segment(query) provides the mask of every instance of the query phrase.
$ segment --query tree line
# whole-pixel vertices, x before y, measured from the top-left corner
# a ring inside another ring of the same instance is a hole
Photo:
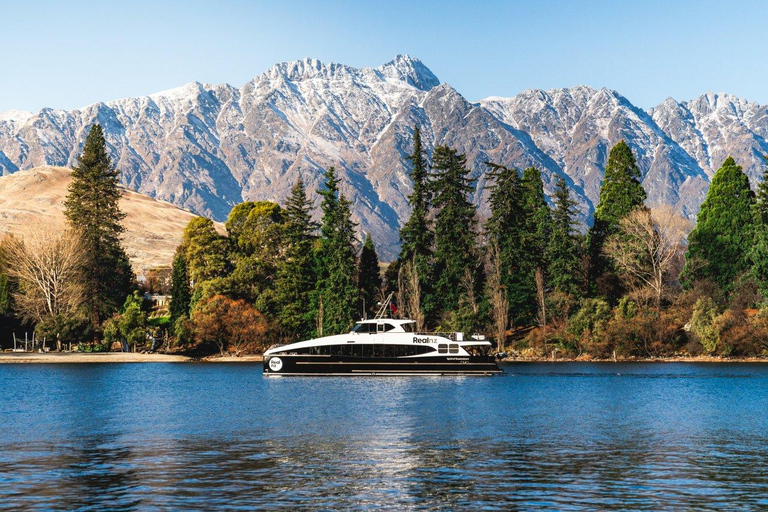
[[[622,140],[610,150],[592,226],[583,234],[566,177],[556,176],[551,198],[546,196],[541,172],[533,166],[522,170],[487,161],[489,214],[481,218],[473,200],[476,181],[463,153],[440,144],[428,156],[416,126],[411,154],[406,157],[411,170],[410,217],[400,229],[400,256],[390,264],[380,265],[370,234],[361,241],[334,167],[327,169],[317,193],[320,215],[300,176],[282,205],[267,201],[245,202],[233,207],[225,223],[225,233],[219,233],[211,220],[199,216],[188,223],[173,261],[169,320],[165,323],[171,344],[192,353],[260,351],[273,342],[288,342],[348,331],[359,317],[372,315],[389,293],[395,297],[392,313],[415,320],[418,330],[483,332],[496,341],[501,352],[532,357],[564,356],[589,358],[640,357],[711,354],[725,356],[763,355],[768,349],[768,183],[768,168],[755,194],[741,168],[729,157],[715,175],[694,227],[670,206],[648,207],[639,169],[629,146]],[[66,204],[67,228],[8,238],[3,242],[0,278],[0,312],[58,340],[96,339],[135,345],[145,343],[150,322],[120,243],[122,213],[118,206],[117,174],[110,162],[101,128],[94,124],[73,175]],[[38,277],[46,272],[57,277],[55,286]]]

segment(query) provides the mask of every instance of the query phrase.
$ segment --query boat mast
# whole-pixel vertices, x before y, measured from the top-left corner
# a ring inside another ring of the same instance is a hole
[[[385,318],[385,315],[389,309],[394,292],[391,292],[382,303],[379,303],[380,306],[374,318],[375,319],[380,319]]]

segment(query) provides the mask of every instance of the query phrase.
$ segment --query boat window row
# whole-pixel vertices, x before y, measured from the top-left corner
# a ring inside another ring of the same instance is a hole
[[[459,354],[459,344],[438,344],[438,354]]]
[[[427,345],[361,344],[350,344],[341,345],[331,345],[317,346],[293,349],[282,353],[292,355],[316,355],[331,356],[387,358],[415,356],[434,352],[434,347]]]

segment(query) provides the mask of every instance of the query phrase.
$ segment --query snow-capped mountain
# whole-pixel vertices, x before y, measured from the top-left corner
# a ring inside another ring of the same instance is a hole
[[[404,156],[410,152],[413,126],[419,124],[428,153],[436,144],[448,144],[465,153],[479,181],[475,201],[484,204],[485,164],[488,160],[521,168],[534,165],[542,169],[546,188],[551,192],[556,174],[565,177],[583,206],[583,221],[592,214],[609,148],[624,137],[636,153],[650,201],[674,203],[690,216],[695,215],[713,172],[729,153],[754,177],[760,172],[761,153],[767,152],[768,116],[764,107],[725,95],[707,95],[685,104],[669,100],[646,113],[614,91],[579,87],[546,91],[528,90],[512,98],[489,98],[473,104],[438,79],[420,60],[405,55],[376,68],[356,68],[309,59],[277,64],[241,87],[195,83],[143,97],[117,100],[70,111],[44,109],[36,113],[12,111],[0,114],[0,174],[43,165],[74,165],[91,123],[100,122],[124,184],[138,191],[223,221],[234,203],[264,199],[282,202],[300,174],[311,190],[317,188],[325,168],[335,165],[342,180],[341,191],[351,199],[360,231],[371,231],[384,260],[397,256],[398,229],[409,213],[407,196],[412,189]]]

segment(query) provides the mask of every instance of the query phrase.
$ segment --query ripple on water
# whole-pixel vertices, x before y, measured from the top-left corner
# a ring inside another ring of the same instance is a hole
[[[327,508],[383,509],[528,508],[571,509],[618,508],[646,509],[748,507],[766,506],[768,486],[768,427],[766,423],[768,371],[757,365],[507,365],[507,378],[452,378],[262,379],[258,365],[155,365],[19,366],[0,369],[0,440],[0,508],[75,509]]]

